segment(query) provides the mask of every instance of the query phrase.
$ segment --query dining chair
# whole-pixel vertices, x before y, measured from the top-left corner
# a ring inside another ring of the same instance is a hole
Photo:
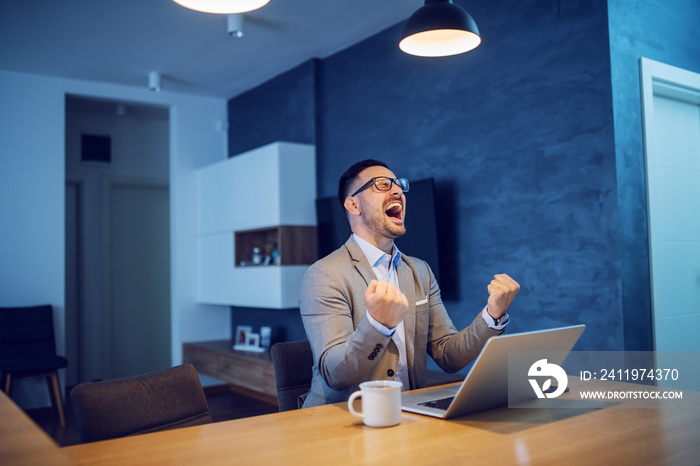
[[[40,376],[46,378],[53,405],[58,413],[61,426],[65,428],[65,419],[58,370],[67,367],[69,361],[56,353],[55,335],[53,319],[53,309],[51,305],[42,305],[22,307],[0,307],[0,367],[2,388],[9,398],[14,380],[19,378]]]
[[[71,390],[71,400],[81,442],[83,443],[191,426],[213,423],[202,386],[193,364],[186,364],[154,372],[104,381],[81,383]]]
[[[271,354],[275,375],[279,411],[287,411],[301,408],[302,400],[299,398],[310,390],[312,377],[313,358],[311,349],[308,341],[297,341],[293,342],[282,342],[274,344],[271,348]]]

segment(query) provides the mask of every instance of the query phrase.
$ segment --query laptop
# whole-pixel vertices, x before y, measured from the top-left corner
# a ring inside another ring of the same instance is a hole
[[[566,327],[513,334],[504,334],[489,338],[460,386],[436,388],[418,393],[409,393],[402,395],[402,410],[445,419],[508,405],[509,401],[518,402],[536,398],[536,394],[527,379],[527,367],[520,377],[510,377],[520,379],[509,383],[509,352],[527,352],[534,360],[547,358],[548,363],[561,365],[585,329],[585,324]]]

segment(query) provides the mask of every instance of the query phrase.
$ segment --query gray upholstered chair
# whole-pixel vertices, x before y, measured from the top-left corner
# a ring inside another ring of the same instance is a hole
[[[89,442],[210,423],[213,421],[209,412],[207,401],[197,373],[191,363],[159,371],[136,376],[97,382],[84,383],[76,386],[71,393],[71,399],[81,442]]]
[[[33,376],[42,376],[46,377],[48,387],[62,427],[66,427],[63,406],[63,402],[58,375],[58,369],[67,368],[68,362],[66,358],[57,354],[56,349],[52,305],[47,305],[20,307],[0,307],[0,373],[2,373],[2,388],[9,397],[14,379]]]
[[[309,391],[311,385],[313,361],[312,352],[308,341],[299,341],[295,342],[286,342],[274,344],[271,349],[271,355],[275,374],[279,411],[285,411],[301,408],[302,402],[299,397]]]

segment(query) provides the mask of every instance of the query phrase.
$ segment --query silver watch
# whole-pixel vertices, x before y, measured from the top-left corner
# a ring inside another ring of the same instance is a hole
[[[506,312],[505,314],[498,318],[499,319],[494,319],[494,326],[501,326],[507,324],[509,320],[509,316]]]

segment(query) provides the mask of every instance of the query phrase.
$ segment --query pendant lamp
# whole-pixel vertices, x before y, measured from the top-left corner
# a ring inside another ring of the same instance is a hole
[[[262,7],[267,4],[270,0],[173,0],[180,5],[193,10],[209,13],[222,14],[231,14],[248,12]]]
[[[426,0],[424,6],[420,8],[408,19],[403,31],[402,38],[399,44],[400,49],[406,53],[413,55],[427,57],[435,57],[455,55],[469,51],[477,47],[481,42],[478,29],[472,17],[463,8],[453,4],[452,0]]]

